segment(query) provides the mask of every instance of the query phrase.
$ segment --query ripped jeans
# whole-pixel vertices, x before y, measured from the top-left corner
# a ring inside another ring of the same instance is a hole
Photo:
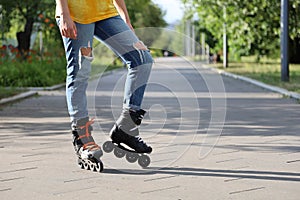
[[[77,28],[77,39],[72,39],[63,37],[63,42],[65,48],[67,63],[66,93],[68,110],[72,122],[76,122],[80,119],[88,117],[87,100],[86,91],[91,69],[91,61],[93,60],[92,47],[94,37],[102,42],[116,53],[128,67],[128,71],[125,86],[123,107],[127,109],[139,110],[142,102],[145,90],[150,74],[153,62],[152,58],[149,51],[122,19],[120,16],[117,16],[89,24],[83,24],[75,23]],[[58,17],[57,22],[59,26],[60,21]]]

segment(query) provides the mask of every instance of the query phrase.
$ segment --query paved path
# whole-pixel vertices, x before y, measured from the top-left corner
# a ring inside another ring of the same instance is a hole
[[[286,199],[295,200],[300,198],[300,144],[299,129],[300,106],[295,100],[283,98],[279,95],[240,81],[224,77],[218,75],[197,65],[193,65],[179,58],[157,59],[143,105],[149,112],[141,128],[143,138],[155,148],[151,155],[152,163],[148,169],[141,169],[136,164],[129,164],[124,159],[117,159],[111,154],[105,154],[103,158],[106,169],[100,174],[78,169],[71,142],[64,90],[41,92],[39,96],[1,107],[0,119],[0,195],[2,200],[27,199],[110,199],[170,199],[174,200],[199,199],[266,199],[279,200]],[[94,137],[101,144],[109,138],[107,134],[120,110],[124,80],[124,71],[120,70],[101,78],[91,81],[88,94],[91,115],[96,117],[94,128]]]

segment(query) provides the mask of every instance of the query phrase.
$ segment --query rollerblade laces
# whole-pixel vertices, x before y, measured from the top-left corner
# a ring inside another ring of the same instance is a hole
[[[95,142],[91,134],[93,121],[92,119],[90,122],[88,118],[83,118],[85,119],[78,120],[76,124],[77,125],[72,125],[73,143],[75,151],[78,157],[78,164],[80,168],[88,170],[100,172],[103,171],[103,164],[101,160],[100,159],[103,154],[103,153],[101,149]]]
[[[126,156],[126,160],[131,163],[138,162],[141,167],[147,167],[150,163],[150,157],[144,154],[149,154],[152,152],[152,148],[145,143],[139,136],[139,132],[138,128],[146,112],[143,110],[136,111],[128,110],[124,110],[121,115],[112,129],[110,133],[111,141],[105,142],[103,146],[103,150],[108,153],[114,151],[114,155],[119,158]]]

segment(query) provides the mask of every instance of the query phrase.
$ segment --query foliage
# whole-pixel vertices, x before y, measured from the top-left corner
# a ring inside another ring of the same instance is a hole
[[[54,12],[55,2],[51,0],[44,0],[40,1],[28,0],[25,1],[21,0],[0,0],[2,20],[3,26],[5,32],[9,32],[13,20],[17,20],[17,22],[24,25],[22,29],[17,32],[16,37],[18,41],[18,48],[20,52],[23,59],[27,59],[27,56],[29,56],[30,39],[34,25],[37,21],[40,24],[47,24],[50,26],[45,26],[45,29],[53,27],[55,23],[53,18]],[[48,16],[48,17],[44,19],[44,16]]]
[[[12,19],[16,19],[19,23],[24,25],[26,24],[28,20],[33,20],[33,22],[38,22],[46,26],[42,27],[45,28],[52,28],[55,23],[55,21],[53,18],[55,10],[55,1],[49,0],[40,0],[42,1],[29,0],[23,1],[25,0],[0,0],[1,9],[0,10],[0,14],[2,15],[3,31],[5,33],[9,32],[12,25]]]
[[[165,27],[167,24],[163,18],[164,14],[158,5],[154,4],[151,0],[129,0],[131,1],[126,1],[126,3],[129,14],[132,24],[135,28],[139,28],[139,31],[137,33],[138,36],[143,38],[143,41],[146,45],[151,46],[154,41],[161,33],[159,29],[152,29],[151,33],[145,30],[144,31],[140,28],[149,27],[156,27],[158,28]]]
[[[154,4],[151,0],[131,0],[126,2],[127,7],[130,17],[132,23],[135,28],[150,27],[164,27],[167,25],[163,18],[164,14],[158,5]]]
[[[12,60],[8,59],[1,62],[0,73],[0,86],[7,87],[41,87],[50,86],[64,82],[66,73],[65,66],[66,65],[65,60],[62,55],[58,56],[50,53],[45,54],[42,60],[40,56],[38,56],[35,51],[31,51],[27,61],[17,62],[19,51],[11,48],[11,54]],[[1,51],[3,55],[3,47]],[[7,48],[5,51],[7,52]],[[5,57],[1,58],[4,59]]]
[[[280,42],[280,1],[276,0],[255,0],[251,1],[235,0],[218,0],[214,1],[206,0],[182,0],[188,7],[192,11],[189,13],[197,13],[199,17],[202,28],[207,30],[217,39],[219,44],[215,47],[220,48],[222,42],[223,26],[226,23],[227,32],[229,39],[229,45],[232,54],[240,55],[267,55],[277,57],[279,56]],[[295,46],[300,46],[299,40],[300,36],[300,27],[299,23],[300,15],[300,0],[292,0],[290,4],[290,34],[291,42],[298,41],[298,42]]]
[[[61,58],[60,60],[52,60],[50,63],[49,61],[27,62],[19,63],[21,62],[8,62],[2,65],[0,69],[0,85],[7,87],[40,87],[51,86],[56,84],[63,83],[65,79],[65,68],[64,62]]]

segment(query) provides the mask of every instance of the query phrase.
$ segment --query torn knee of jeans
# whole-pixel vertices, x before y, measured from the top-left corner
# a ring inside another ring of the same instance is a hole
[[[141,41],[139,41],[135,43],[134,42],[133,46],[136,50],[140,50],[149,51],[148,47]]]
[[[81,47],[80,50],[81,55],[85,58],[91,61],[93,60],[93,58],[92,47]]]

